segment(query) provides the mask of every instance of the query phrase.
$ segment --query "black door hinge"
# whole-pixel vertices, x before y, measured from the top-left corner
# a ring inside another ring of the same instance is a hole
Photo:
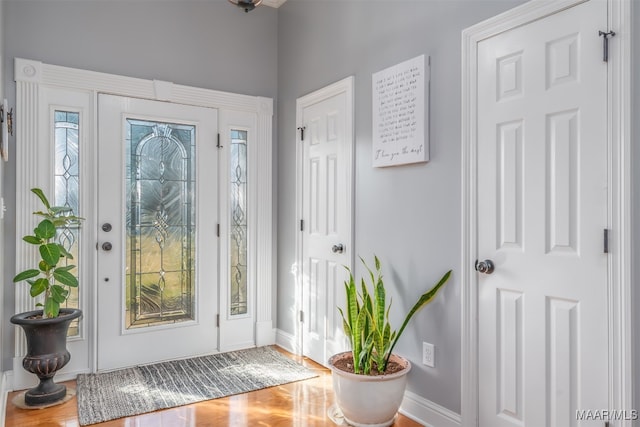
[[[609,252],[609,231],[608,229],[604,229],[603,242],[603,252],[606,254],[610,253]]]
[[[221,144],[221,137],[219,132],[217,135],[217,143],[216,147],[220,149],[224,147]]]
[[[220,237],[220,224],[217,224],[216,227],[216,233],[217,237]]]
[[[306,128],[306,126],[302,126],[297,128],[300,132],[300,140],[303,141],[304,141],[304,132]]]
[[[609,38],[615,36],[616,34],[615,32],[611,31],[607,32],[599,31],[599,36],[604,38],[603,39],[603,62],[608,62],[609,52]]]
[[[301,309],[299,312],[299,321],[302,323],[304,323],[304,313]]]
[[[304,231],[304,221],[302,218],[300,221],[300,231]]]
[[[216,326],[219,327],[220,327],[220,316],[218,313],[216,316]]]

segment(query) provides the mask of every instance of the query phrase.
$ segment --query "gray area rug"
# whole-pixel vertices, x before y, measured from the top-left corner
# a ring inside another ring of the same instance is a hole
[[[315,377],[318,375],[270,347],[260,347],[251,349],[141,366],[105,373],[79,375],[77,379],[77,395],[79,424],[83,426],[153,411],[242,393]]]

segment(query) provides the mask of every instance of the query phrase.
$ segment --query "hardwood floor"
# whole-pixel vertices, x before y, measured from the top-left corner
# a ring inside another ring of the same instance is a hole
[[[333,403],[333,395],[330,371],[318,364],[306,358],[302,358],[282,351],[289,357],[318,372],[320,377],[309,380],[292,383],[248,393],[179,407],[101,423],[95,425],[101,427],[203,427],[210,426],[255,427],[330,427],[336,425],[327,417],[327,410]],[[78,427],[77,406],[75,397],[63,404],[45,409],[19,409],[10,402],[20,392],[11,392],[7,397],[6,427]],[[395,427],[417,427],[421,425],[399,414]],[[75,380],[64,383],[71,387],[75,387]]]

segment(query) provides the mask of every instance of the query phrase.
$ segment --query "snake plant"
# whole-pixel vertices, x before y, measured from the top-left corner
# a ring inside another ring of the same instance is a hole
[[[78,287],[78,281],[71,271],[76,265],[68,265],[58,266],[67,259],[73,259],[72,254],[67,251],[64,246],[55,241],[58,230],[79,224],[82,219],[74,215],[71,208],[65,207],[51,206],[47,198],[41,189],[34,188],[30,191],[37,196],[44,206],[44,211],[33,212],[35,215],[43,218],[34,230],[33,235],[24,235],[23,240],[27,243],[38,246],[40,257],[37,268],[28,269],[17,274],[13,279],[14,283],[25,281],[30,285],[30,295],[35,298],[44,293],[44,304],[38,302],[36,306],[43,307],[43,317],[48,318],[58,317],[60,305],[65,302],[69,295],[69,287]]]
[[[400,337],[410,320],[417,311],[433,300],[439,290],[448,280],[451,274],[451,269],[428,291],[421,296],[408,313],[398,331],[392,330],[389,320],[389,314],[391,306],[391,298],[387,306],[387,299],[385,287],[381,271],[381,263],[377,256],[374,256],[375,272],[360,258],[369,274],[372,287],[370,291],[364,278],[361,279],[359,294],[354,276],[348,266],[349,279],[345,281],[346,299],[345,311],[338,307],[342,317],[344,330],[351,343],[353,358],[353,367],[356,374],[370,375],[372,369],[376,369],[380,373],[384,373],[393,350]]]

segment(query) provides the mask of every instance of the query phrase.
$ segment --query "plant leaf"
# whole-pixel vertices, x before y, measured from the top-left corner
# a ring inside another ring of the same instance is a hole
[[[58,243],[51,243],[40,246],[39,251],[42,258],[49,266],[55,266],[59,262],[60,258],[60,251]]]
[[[67,271],[65,267],[57,268],[53,273],[54,278],[59,282],[67,286],[74,287],[78,287],[78,281],[76,277],[68,271]]]
[[[39,264],[38,264],[41,271],[44,272],[48,271],[51,267],[43,260],[40,260]]]
[[[46,291],[49,286],[49,281],[45,278],[40,278],[31,284],[30,293],[31,297],[35,297]]]
[[[351,337],[351,328],[345,317],[343,312],[341,308],[339,306],[338,309],[343,321],[343,326],[344,332],[347,337]]]
[[[53,285],[51,288],[51,296],[57,303],[61,304],[65,302],[69,294],[68,290],[58,285]]]
[[[45,299],[44,312],[46,317],[49,318],[53,318],[58,316],[59,312],[60,305],[52,298],[50,297]]]
[[[376,286],[374,290],[374,301],[375,303],[373,315],[375,319],[376,325],[382,328],[384,324],[385,308],[385,304],[386,296],[385,291],[384,284],[381,278],[378,279]]]
[[[40,271],[35,269],[30,269],[22,272],[16,275],[13,280],[14,283],[38,276],[40,273]]]
[[[58,243],[61,255],[62,256],[68,259],[73,259],[73,255],[64,248],[64,246]]]
[[[56,228],[53,222],[48,219],[44,219],[39,223],[37,227],[34,231],[35,236],[43,240],[47,240],[53,238],[56,233]]]
[[[42,242],[42,240],[35,236],[28,235],[23,237],[23,241],[24,241],[31,244],[40,245]]]
[[[385,364],[387,363],[396,344],[402,333],[412,317],[417,311],[425,305],[432,301],[436,295],[438,291],[448,280],[452,272],[450,269],[449,271],[444,274],[435,286],[428,291],[423,294],[414,305],[405,318],[403,323],[400,329],[399,329],[391,346]]]
[[[71,207],[63,206],[53,206],[49,208],[49,209],[52,213],[57,215],[66,212],[71,212],[72,210],[72,208]]]
[[[51,208],[50,207],[50,204],[48,200],[43,191],[39,188],[32,188],[31,191],[33,193],[40,199],[47,209]]]
[[[361,262],[369,273],[371,280],[371,282],[375,284],[375,277],[373,272],[369,267],[365,261],[361,256],[360,258]],[[364,281],[364,277],[362,280]]]

